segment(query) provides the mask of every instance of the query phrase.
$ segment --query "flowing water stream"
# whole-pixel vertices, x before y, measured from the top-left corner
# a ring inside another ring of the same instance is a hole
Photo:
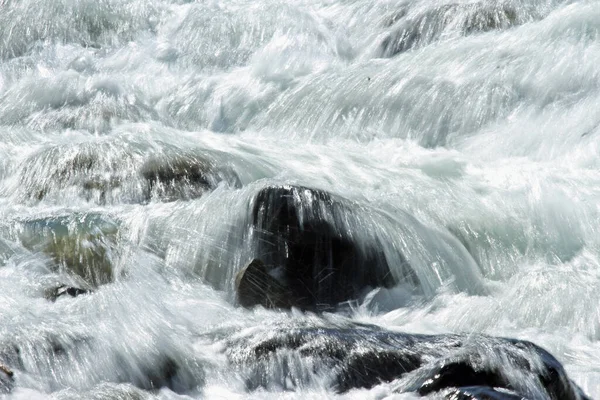
[[[366,323],[401,332],[428,334],[474,333],[530,340],[548,350],[563,364],[570,378],[592,398],[600,398],[600,4],[595,0],[251,0],[0,0],[0,361],[10,364],[11,352],[19,348],[11,399],[147,399],[224,399],[419,398],[413,393],[400,393],[393,382],[339,393],[329,386],[327,372],[306,364],[302,382],[249,389],[244,371],[232,367],[224,351],[229,339],[264,334],[277,326]],[[376,239],[398,285],[369,293],[336,313],[317,314],[236,306],[235,275],[256,255],[249,216],[257,192],[276,185],[297,185],[326,191],[350,204],[343,214],[345,232],[360,244]],[[157,388],[147,383],[177,363],[177,383]],[[77,297],[51,295],[60,284],[93,291]],[[207,179],[188,165],[211,172]],[[409,280],[403,267],[407,262],[413,269]]]

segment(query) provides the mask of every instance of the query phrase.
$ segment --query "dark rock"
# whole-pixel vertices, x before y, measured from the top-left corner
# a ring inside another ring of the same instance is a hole
[[[358,224],[351,225],[349,221],[356,220],[359,214],[356,206],[345,200],[320,190],[296,186],[265,187],[257,195],[253,204],[251,222],[256,253],[266,266],[266,272],[280,275],[279,282],[287,286],[289,300],[280,303],[305,309],[327,309],[341,302],[357,299],[369,288],[390,287],[397,283],[390,273],[390,269],[379,239],[373,235],[360,235],[363,230]],[[268,302],[248,298],[239,302],[249,304],[263,304]],[[403,265],[398,268],[408,269],[411,281],[416,284],[415,278],[407,263],[403,261]],[[269,288],[281,289],[268,277],[270,284]],[[261,288],[265,293],[267,288]]]
[[[55,288],[49,289],[46,293],[45,298],[53,302],[55,301],[60,297],[67,295],[71,297],[77,297],[77,296],[91,293],[91,290],[62,285]]]
[[[418,390],[418,393],[423,396],[446,388],[468,386],[480,386],[485,385],[491,387],[508,387],[509,383],[504,380],[497,370],[479,369],[473,365],[464,360],[455,362],[445,363],[436,368],[434,373],[429,376]]]
[[[545,393],[551,400],[566,399],[576,400],[580,398],[578,388],[570,382],[563,367],[550,353],[530,342],[512,339],[492,338],[482,336],[473,341],[465,342],[460,351],[449,354],[426,367],[419,373],[410,388],[423,396],[449,388],[475,386],[483,386],[506,389],[524,397],[535,396],[530,392],[531,388],[524,386],[523,382],[535,383],[538,390]]]
[[[184,393],[188,392],[201,384],[204,376],[202,366],[196,362],[192,362],[181,357],[174,353],[166,352],[158,352],[157,354],[153,354],[149,357],[144,357],[135,360],[123,357],[119,354],[116,355],[115,362],[119,371],[117,381],[121,383],[129,383],[140,389],[147,390],[158,390],[162,388],[167,388],[176,393]]]
[[[13,344],[1,343],[0,346],[0,365],[9,366],[12,368],[22,369],[23,365],[21,357],[21,352],[18,346]]]
[[[19,347],[2,343],[0,346],[0,395],[10,393],[13,389],[15,385],[15,375],[12,369],[19,369],[23,366],[21,360]]]
[[[422,362],[420,355],[411,352],[407,352],[400,354],[396,351],[384,350],[385,351],[376,350],[348,356],[338,375],[337,382],[335,386],[338,391],[344,392],[356,387],[370,388],[384,382],[390,382],[406,373],[418,368]]]
[[[229,168],[217,166],[216,162],[208,158],[203,158],[195,155],[185,156],[178,155],[171,158],[165,157],[152,159],[146,162],[141,170],[141,174],[148,184],[148,197],[156,197],[164,201],[169,201],[191,199],[199,197],[211,190],[215,189],[220,182],[225,182],[234,187],[240,187],[241,183],[237,174]]]
[[[143,367],[140,375],[133,378],[132,383],[137,387],[147,390],[154,390],[166,387],[173,390],[177,388],[176,378],[179,370],[179,366],[171,357],[163,357],[152,366]]]
[[[523,400],[523,397],[507,391],[497,391],[490,387],[475,386],[449,390],[444,397],[449,400]]]
[[[351,324],[341,325],[315,323],[314,319],[305,326],[295,327],[270,327],[265,330],[229,339],[226,351],[230,361],[244,373],[249,388],[284,384],[291,381],[297,386],[309,384],[311,374],[327,378],[331,387],[341,392],[356,388],[369,388],[380,383],[398,380],[397,391],[418,393],[422,396],[439,393],[451,399],[496,399],[539,398],[571,400],[587,399],[578,387],[569,380],[563,367],[551,354],[530,342],[485,336],[439,335],[423,335],[394,332],[371,326]],[[303,373],[292,366],[310,364],[310,373]]]
[[[0,394],[4,393],[5,394],[11,392],[14,386],[14,374],[12,370],[5,366],[0,363]]]
[[[289,307],[294,302],[290,302],[290,297],[291,293],[287,289],[284,284],[279,281],[267,272],[265,265],[259,260],[253,260],[250,264],[238,273],[235,284],[238,302],[242,307],[250,307],[256,305],[261,305],[267,308],[282,308]]]

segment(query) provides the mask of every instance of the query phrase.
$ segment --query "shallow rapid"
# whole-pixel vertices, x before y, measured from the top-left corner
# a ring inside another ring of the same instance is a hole
[[[478,343],[489,336],[531,341],[556,357],[572,381],[592,399],[600,396],[600,2],[580,0],[197,0],[0,0],[0,365],[13,371],[11,390],[0,394],[8,399],[323,399],[415,399],[416,373],[341,389],[333,384],[335,368],[311,352],[291,357],[291,349],[260,342],[293,331],[313,344],[313,329],[333,336],[328,346],[347,346],[336,332],[348,330],[379,338],[373,331],[426,335],[451,348],[455,336]],[[303,252],[265,239],[265,231],[280,229],[262,194],[289,190],[299,212],[277,234],[291,242],[290,223],[314,236],[297,240],[319,247],[321,238],[310,218],[326,221],[329,255],[324,268],[352,258],[350,277],[333,274],[315,277],[315,300],[303,308],[289,298],[277,300],[286,307],[241,307],[236,279],[252,259],[271,261],[274,280],[282,262],[296,255],[306,265]],[[511,375],[533,399],[544,398],[536,384]],[[255,363],[246,355],[266,346],[274,357]],[[508,360],[480,353],[481,364],[508,365]],[[353,351],[369,347],[350,333]],[[319,306],[324,299],[343,303],[326,309]]]

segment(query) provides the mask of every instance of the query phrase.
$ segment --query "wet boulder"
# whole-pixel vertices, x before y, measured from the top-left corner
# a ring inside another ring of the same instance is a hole
[[[100,234],[75,234],[73,235],[55,237],[51,239],[44,249],[44,250],[53,260],[58,267],[58,271],[64,272],[81,278],[87,283],[93,287],[97,287],[104,284],[111,283],[114,279],[110,251],[110,247],[114,245],[113,239]]]
[[[160,148],[158,152],[126,142],[112,141],[93,142],[51,146],[35,152],[20,166],[19,179],[15,179],[15,191],[19,193],[24,200],[36,201],[49,200],[62,200],[71,197],[102,205],[118,203],[143,203],[153,199],[164,201],[187,200],[199,197],[223,182],[232,187],[241,187],[241,181],[235,171],[213,154],[199,150],[193,151],[165,146]]]
[[[114,264],[116,253],[118,234],[118,224],[109,218],[99,214],[74,214],[74,215],[45,218],[23,222],[20,240],[27,249],[34,251],[39,251],[47,255],[51,262],[50,269],[55,272],[67,275],[73,280],[73,285],[87,290],[105,284],[113,282],[118,273],[115,269]]]
[[[512,392],[504,390],[502,391],[496,390],[492,387],[474,386],[458,388],[448,390],[445,395],[445,398],[449,400],[523,400],[523,397]]]
[[[261,305],[266,308],[283,308],[290,307],[294,302],[290,300],[291,291],[289,291],[284,283],[268,272],[266,266],[259,260],[253,260],[237,274],[235,283],[238,302],[242,307],[250,307],[256,305]]]
[[[0,363],[0,394],[4,393],[8,393],[12,391],[14,384],[14,372],[4,365]]]
[[[141,363],[132,367],[133,371],[121,374],[120,376],[122,383],[130,383],[139,388],[145,390],[157,390],[165,387],[177,392],[182,392],[191,389],[193,385],[182,380],[179,374],[183,373],[185,376],[185,371],[181,371],[181,367],[177,361],[166,355],[161,354],[154,359],[152,363]],[[131,363],[123,359],[120,364],[124,366],[131,366]]]
[[[381,42],[380,51],[381,57],[390,57],[409,50],[427,45],[443,37],[454,36],[465,36],[489,31],[506,29],[520,24],[532,17],[525,15],[521,17],[512,5],[499,3],[476,2],[467,4],[447,4],[418,13],[408,13],[406,9],[402,9],[386,20],[385,25],[393,26],[393,31]]]
[[[496,399],[539,398],[571,400],[583,400],[588,399],[576,385],[570,381],[562,365],[548,352],[530,342],[479,335],[421,335],[390,331],[374,326],[347,323],[341,324],[313,321],[303,324],[292,324],[272,326],[250,333],[244,333],[227,340],[225,351],[232,365],[245,377],[249,388],[269,387],[304,386],[326,381],[332,389],[342,393],[355,388],[369,388],[385,382],[394,382],[394,391],[402,393],[413,393],[423,396],[438,394],[450,399]]]
[[[356,387],[363,388],[369,388],[377,385],[383,382],[390,382],[408,372],[414,370],[420,366],[422,362],[421,355],[415,352],[410,351],[400,352],[389,349],[369,349],[362,352],[354,352],[350,351],[350,355],[346,359],[339,371],[335,380],[335,388],[340,392],[344,392]]]
[[[147,198],[157,198],[163,201],[187,200],[199,197],[211,190],[215,189],[219,183],[224,182],[233,187],[241,187],[241,182],[236,172],[225,166],[219,166],[217,162],[208,157],[203,157],[196,155],[173,155],[153,158],[147,161],[141,168],[141,174],[147,183],[148,190]]]
[[[251,211],[252,233],[250,239],[255,247],[254,251],[263,263],[266,274],[263,279],[257,279],[253,291],[238,287],[238,299],[242,305],[269,304],[278,307],[293,306],[303,309],[327,309],[339,303],[358,298],[370,289],[378,287],[390,287],[397,283],[391,275],[389,266],[378,237],[365,229],[365,221],[361,219],[362,210],[351,202],[323,191],[297,186],[275,186],[262,189],[255,197]],[[264,297],[281,298],[282,285],[285,291],[284,302],[268,302]],[[256,295],[264,292],[263,299]]]
[[[21,171],[19,191],[23,193],[25,198],[32,200],[40,201],[50,197],[63,197],[67,195],[73,195],[95,203],[102,204],[120,198],[124,190],[124,182],[131,182],[131,179],[126,179],[128,168],[126,167],[132,156],[122,149],[117,149],[109,144],[84,144],[64,146],[55,146],[44,149],[31,155],[24,164]]]
[[[530,342],[518,340],[480,336],[472,339],[463,338],[460,346],[453,351],[447,352],[440,357],[417,370],[403,389],[416,392],[423,396],[453,388],[480,387],[479,391],[470,390],[480,397],[491,395],[482,388],[499,388],[526,398],[538,398],[541,392],[545,398],[555,400],[562,399],[577,400],[586,398],[578,387],[570,381],[563,367],[558,360],[545,350]]]

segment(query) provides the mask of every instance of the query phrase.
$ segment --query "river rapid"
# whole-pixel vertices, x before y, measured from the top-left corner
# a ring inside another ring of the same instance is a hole
[[[394,331],[423,334],[480,334],[529,340],[549,351],[562,363],[570,378],[591,398],[600,396],[600,1],[531,0],[482,1],[412,0],[0,0],[0,360],[14,371],[14,388],[3,396],[10,399],[323,399],[419,398],[415,393],[398,391],[398,381],[340,392],[332,389],[327,371],[313,358],[296,367],[296,378],[276,377],[259,387],[249,387],[247,370],[233,366],[226,350],[231,337],[251,341],[282,326],[371,324]],[[398,285],[369,292],[336,311],[323,313],[241,307],[236,303],[235,275],[252,259],[260,256],[249,242],[251,205],[260,189],[279,185],[296,185],[325,191],[351,204],[343,218],[345,232],[361,244],[376,236]],[[200,164],[214,172],[206,183],[188,169],[173,172],[177,165]],[[178,370],[176,384],[152,385],[165,370]],[[91,291],[76,297],[53,293],[62,284]],[[9,362],[16,347],[19,363]],[[410,264],[411,280],[403,268]]]

